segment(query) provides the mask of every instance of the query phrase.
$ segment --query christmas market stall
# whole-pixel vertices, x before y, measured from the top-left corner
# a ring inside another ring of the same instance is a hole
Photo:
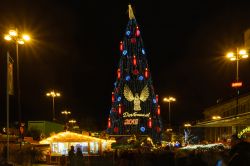
[[[49,144],[50,146],[50,151],[49,156],[54,158],[57,156],[58,158],[61,156],[67,156],[71,146],[75,146],[74,147],[76,153],[77,148],[80,148],[83,154],[84,155],[88,156],[89,155],[99,155],[103,153],[104,151],[108,151],[111,150],[111,144],[116,141],[114,140],[110,140],[102,139],[85,135],[72,132],[69,131],[63,132],[58,133],[39,142],[41,144]],[[55,159],[58,160],[60,160],[59,159]]]

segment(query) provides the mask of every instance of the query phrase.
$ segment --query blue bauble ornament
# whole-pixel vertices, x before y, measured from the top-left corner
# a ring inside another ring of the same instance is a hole
[[[141,127],[140,130],[143,132],[145,132],[145,127]]]
[[[139,76],[138,80],[139,79],[141,81],[145,78],[143,76]]]
[[[125,56],[126,54],[127,56],[127,50],[123,50],[122,54]]]
[[[142,54],[145,55],[145,51],[143,47],[142,50]]]
[[[119,95],[117,98],[118,103],[120,100],[121,102],[121,97]]]
[[[125,80],[128,81],[130,80],[130,76],[129,75],[125,77]]]
[[[156,99],[153,99],[153,103],[156,104],[157,100],[156,102]]]
[[[127,31],[126,32],[126,36],[129,37],[131,33],[129,30]]]

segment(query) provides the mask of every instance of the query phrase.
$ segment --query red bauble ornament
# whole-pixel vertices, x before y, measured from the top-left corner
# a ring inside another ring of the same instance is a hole
[[[158,104],[158,99],[159,99],[158,95],[156,95],[156,101]]]
[[[118,80],[119,78],[120,80],[121,75],[120,68],[118,68],[117,73]]]
[[[123,42],[121,40],[120,45],[120,51],[123,51],[124,47],[123,49]]]
[[[160,115],[160,106],[158,104],[157,111],[157,115]]]
[[[149,76],[149,72],[147,68],[146,67],[144,74],[145,78],[148,78]]]
[[[151,128],[152,128],[152,119],[150,117],[148,120],[148,127]]]
[[[138,75],[139,73],[139,72],[136,68],[133,72],[134,75]]]
[[[112,119],[108,118],[108,128],[112,127],[111,126],[111,120]]]
[[[161,128],[158,126],[157,125],[156,130],[158,133],[161,131]]]
[[[136,66],[137,64],[136,56],[134,54],[133,59],[133,65]]]
[[[134,44],[136,43],[136,38],[131,38],[131,43]]]
[[[115,127],[114,130],[115,133],[118,133],[118,127]]]
[[[114,92],[112,92],[112,102],[116,101],[115,100]]]

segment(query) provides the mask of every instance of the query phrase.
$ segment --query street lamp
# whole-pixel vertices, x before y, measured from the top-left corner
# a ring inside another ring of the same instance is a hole
[[[171,122],[170,113],[171,113],[170,104],[171,102],[175,102],[176,100],[176,98],[170,96],[167,98],[168,97],[163,98],[164,103],[165,102],[168,102],[169,104],[169,128],[171,126]]]
[[[59,93],[54,91],[54,90],[52,91],[47,93],[46,96],[53,98],[52,99],[52,107],[53,117],[53,121],[55,121],[56,120],[55,115],[55,99],[56,97],[60,97],[62,95]]]
[[[8,33],[9,34],[5,34],[4,38],[6,41],[15,43],[16,49],[16,69],[17,89],[17,94],[18,108],[19,120],[19,124],[21,124],[21,103],[20,94],[21,94],[20,90],[20,86],[19,69],[19,51],[18,46],[21,45],[25,44],[25,42],[30,40],[30,36],[26,34],[22,34],[18,31],[17,27],[16,29],[10,29]]]
[[[60,112],[62,113],[60,114],[65,115],[65,124],[67,121],[68,114],[69,115],[72,113],[69,111],[65,110]]]
[[[221,116],[216,115],[211,117],[213,118],[211,119],[216,120],[220,120],[221,118]]]
[[[242,82],[239,81],[239,61],[242,59],[247,59],[248,57],[247,51],[243,49],[239,50],[239,47],[238,49],[237,47],[236,52],[231,52],[227,53],[226,57],[232,61],[236,61],[236,82],[232,83],[232,87],[235,88],[236,88],[237,93],[236,100],[237,103],[236,108],[236,116],[238,113],[238,101],[239,89],[242,85]]]
[[[73,130],[75,123],[78,122],[74,119],[72,119],[68,121],[71,125],[71,126]]]
[[[186,123],[185,122],[184,127],[190,127],[193,126],[189,123]]]

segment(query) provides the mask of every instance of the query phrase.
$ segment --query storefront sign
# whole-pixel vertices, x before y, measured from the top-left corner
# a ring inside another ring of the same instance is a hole
[[[130,114],[129,112],[124,112],[123,115],[124,118],[129,117],[150,117],[150,113],[145,114],[141,114],[136,112]]]
[[[137,125],[138,123],[138,119],[125,119],[124,121],[124,125]]]

